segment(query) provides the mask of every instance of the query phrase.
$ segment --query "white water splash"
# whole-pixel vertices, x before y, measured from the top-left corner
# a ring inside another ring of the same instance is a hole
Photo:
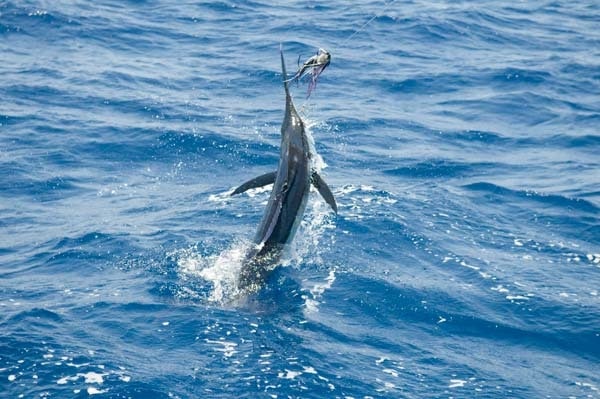
[[[319,265],[323,263],[321,256],[327,250],[328,246],[323,244],[323,239],[326,235],[327,230],[331,230],[335,229],[335,223],[332,211],[323,199],[314,191],[310,196],[306,209],[304,217],[301,223],[295,238],[289,246],[288,254],[285,258],[293,264],[298,264],[303,263],[306,259],[310,259],[311,263]],[[334,236],[330,236],[332,240]]]
[[[325,292],[325,291],[330,289],[335,281],[336,280],[335,269],[330,270],[328,275],[323,282],[315,283],[312,288],[309,288],[310,297],[307,295],[303,296],[304,301],[305,305],[305,315],[309,315],[319,311],[319,306],[321,302],[321,298]]]
[[[467,382],[467,380],[457,379],[450,379],[450,383],[448,386],[448,388],[456,388],[465,386],[465,385]]]
[[[252,243],[246,239],[239,238],[228,248],[215,255],[202,256],[196,247],[176,251],[168,255],[176,259],[179,273],[183,280],[191,278],[200,278],[210,283],[211,287],[207,299],[211,302],[222,304],[230,303],[239,293],[237,286],[237,277],[240,271],[244,257]],[[303,219],[294,240],[289,245],[279,262],[281,266],[299,266],[307,260],[314,264],[322,264],[321,256],[328,247],[321,244],[327,230],[335,229],[333,214],[327,203],[311,188],[310,196]],[[320,171],[327,166],[320,155],[315,150],[311,128],[316,123],[306,120],[306,131],[312,156],[311,161],[312,170]],[[272,184],[263,187],[247,191],[243,194],[261,201],[266,204],[269,193],[272,189]],[[318,284],[310,291],[314,301],[328,288],[335,279],[335,274],[331,272],[325,283]],[[229,202],[232,189],[221,193],[210,195],[207,201],[225,204]],[[198,294],[194,295],[185,283],[179,288],[183,297],[202,297]]]
[[[309,145],[309,149],[312,156],[311,159],[311,166],[314,171],[319,172],[327,167],[327,165],[321,156],[317,153],[315,145],[315,141],[312,132],[312,128],[318,124],[318,122],[305,118],[305,130]]]
[[[246,240],[236,240],[231,246],[214,255],[201,255],[195,246],[168,254],[176,260],[182,283],[179,289],[182,297],[200,298],[204,296],[199,293],[193,293],[186,281],[192,278],[199,278],[211,284],[210,291],[206,299],[210,302],[221,304],[226,304],[234,300],[239,293],[237,286],[237,277],[240,271],[244,257],[252,243]],[[321,255],[327,250],[328,246],[323,246],[322,242],[327,230],[335,229],[335,225],[327,204],[313,193],[309,202],[306,213],[294,240],[283,254],[280,265],[284,267],[288,266],[297,267],[308,261],[313,264],[322,264]],[[330,273],[325,284],[317,284],[311,290],[313,300],[329,287],[335,278],[335,274]],[[332,243],[334,236],[330,236]]]
[[[236,281],[240,270],[243,258],[250,244],[247,242],[235,242],[231,247],[224,250],[216,255],[204,256],[198,253],[196,247],[179,251],[175,254],[179,271],[184,280],[190,277],[197,277],[211,283],[212,287],[208,299],[209,302],[226,303],[233,299],[237,293]],[[187,290],[183,286],[182,292]]]

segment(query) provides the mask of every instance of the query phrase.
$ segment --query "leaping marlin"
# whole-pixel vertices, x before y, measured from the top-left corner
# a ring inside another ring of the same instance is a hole
[[[291,241],[302,218],[312,184],[337,214],[337,207],[333,194],[319,174],[312,168],[310,148],[304,123],[295,109],[289,90],[282,48],[280,49],[282,72],[286,101],[285,112],[281,129],[281,153],[277,171],[264,174],[248,181],[237,188],[231,195],[239,194],[249,189],[274,184],[261,222],[254,238],[254,244],[245,256],[238,280],[238,291],[249,293],[258,291],[268,276],[277,265],[286,243]]]

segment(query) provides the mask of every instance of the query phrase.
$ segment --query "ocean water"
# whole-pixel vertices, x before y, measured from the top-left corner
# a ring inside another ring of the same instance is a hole
[[[600,398],[600,6],[597,1],[359,2],[165,1],[24,1],[0,1],[0,398],[8,398],[460,398]],[[303,222],[285,258],[260,293],[235,301],[234,283],[243,250],[255,232],[269,194],[267,188],[231,198],[228,193],[245,180],[276,168],[284,103],[279,58],[282,43],[289,69],[322,47],[332,52],[332,62],[308,100],[306,80],[292,86],[295,101],[311,130],[321,173],[335,194],[340,211],[336,217],[317,193],[312,193]]]

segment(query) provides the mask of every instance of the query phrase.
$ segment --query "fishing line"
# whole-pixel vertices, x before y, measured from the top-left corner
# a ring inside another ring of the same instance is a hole
[[[312,79],[308,89],[307,99],[316,86],[318,77],[329,64],[330,60],[330,53],[326,50],[320,49],[316,56],[311,57],[305,62],[303,66],[299,65],[300,55],[298,59],[299,68],[297,73],[291,78],[284,77],[286,83],[294,80],[298,81],[303,75],[306,70],[310,68],[312,70],[308,73],[312,74]],[[389,0],[378,13],[374,15],[336,47],[340,48],[347,44],[351,39],[359,33],[365,30],[374,20],[383,15],[386,10],[398,0]],[[326,62],[320,62],[318,57],[322,56],[323,51],[326,55]]]
[[[383,8],[379,13],[375,15],[366,22],[358,29],[353,32],[350,36],[341,43],[338,47],[342,47],[343,46],[348,42],[356,35],[361,32],[373,21],[383,15],[383,14],[392,4],[396,2],[396,0],[390,0],[389,2],[385,4]]]

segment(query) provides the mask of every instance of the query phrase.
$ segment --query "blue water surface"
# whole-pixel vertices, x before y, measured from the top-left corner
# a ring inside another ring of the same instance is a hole
[[[596,1],[488,1],[472,2],[296,0],[287,2],[237,1],[8,1],[0,1],[0,397],[197,398],[600,398],[600,4]],[[281,42],[290,70],[322,47],[332,52],[332,62],[308,100],[305,80],[291,89],[316,144],[315,165],[332,188],[340,210],[336,217],[317,193],[312,193],[304,220],[284,259],[261,292],[241,300],[234,295],[241,254],[253,235],[270,193],[259,189],[231,199],[230,190],[252,177],[276,169],[284,104],[279,57]]]

